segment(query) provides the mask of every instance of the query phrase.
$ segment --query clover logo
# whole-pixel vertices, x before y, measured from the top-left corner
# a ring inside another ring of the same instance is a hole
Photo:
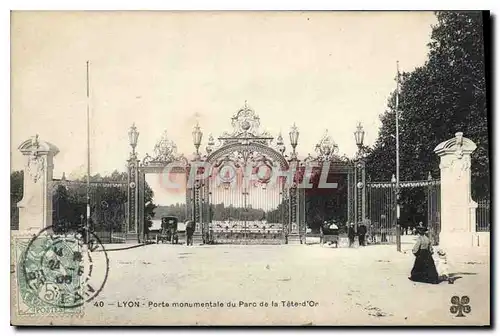
[[[471,306],[469,305],[470,299],[468,296],[463,296],[460,298],[457,296],[453,296],[451,299],[451,304],[450,311],[452,314],[456,314],[456,317],[465,317],[464,313],[467,314],[471,312]]]

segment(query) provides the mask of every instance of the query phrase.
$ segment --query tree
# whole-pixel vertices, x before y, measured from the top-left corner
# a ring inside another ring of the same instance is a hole
[[[105,177],[98,174],[90,177],[91,185],[90,191],[91,199],[91,221],[95,231],[121,231],[125,225],[126,217],[126,207],[127,197],[126,184],[122,185],[113,182],[127,182],[127,173],[115,171]],[[56,230],[75,230],[82,224],[82,217],[86,213],[87,199],[87,191],[86,178],[82,178],[75,181],[61,181],[52,189],[53,205],[53,224]],[[19,225],[19,218],[17,204],[23,197],[23,171],[16,171],[11,174],[11,229],[17,229]],[[144,221],[146,231],[151,227],[156,206],[153,202],[154,193],[146,182],[144,197]]]
[[[90,184],[91,220],[93,230],[99,232],[121,232],[125,226],[127,216],[126,212],[127,194],[127,173],[122,173],[115,171],[105,177],[97,174],[90,177]],[[55,189],[53,194],[54,214],[53,221],[59,225],[64,225],[67,230],[74,230],[82,223],[82,217],[86,213],[87,195],[87,189],[86,178],[82,178],[78,180],[63,182]],[[156,206],[153,202],[153,192],[146,182],[144,193],[144,220],[146,233],[152,224],[152,220]]]
[[[464,132],[464,135],[472,139],[478,147],[472,156],[472,174],[473,192],[477,198],[489,197],[490,189],[489,155],[487,101],[486,81],[485,76],[483,16],[481,12],[438,12],[437,16],[439,24],[433,30],[430,46],[429,63],[437,78],[450,85],[443,85],[443,89],[447,89],[446,100],[450,116],[449,120],[456,124],[455,130]]]
[[[75,229],[78,227],[75,225],[71,225],[74,221],[75,214],[75,210],[71,202],[69,189],[65,186],[59,184],[54,192],[53,199],[53,206],[54,210],[53,221],[54,231],[59,232],[65,232],[69,230]]]
[[[455,132],[463,132],[465,136],[472,139],[478,146],[472,157],[472,185],[473,197],[478,198],[488,197],[490,189],[488,127],[484,57],[483,20],[480,12],[437,12],[438,24],[433,27],[427,63],[411,72],[402,74],[399,105],[400,117],[400,180],[425,180],[430,171],[434,178],[439,177],[439,160],[433,151],[437,144],[454,136]],[[367,172],[372,181],[389,181],[395,170],[395,91],[389,99],[387,111],[379,117],[382,123],[377,140],[367,160]],[[425,192],[403,190],[401,203],[410,211],[421,211],[425,205]],[[409,206],[412,202],[420,205],[413,209]]]

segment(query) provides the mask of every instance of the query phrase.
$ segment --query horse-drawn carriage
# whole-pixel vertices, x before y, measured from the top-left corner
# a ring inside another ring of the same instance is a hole
[[[321,227],[320,229],[321,231],[320,239],[320,243],[323,244],[327,243],[328,245],[332,245],[332,244],[336,247],[338,247],[339,243],[339,227],[333,222],[334,221],[330,222],[325,221]]]
[[[173,244],[177,244],[179,240],[178,229],[178,218],[173,216],[166,216],[161,218],[161,227],[160,234],[156,236],[156,243],[165,243],[169,242]]]

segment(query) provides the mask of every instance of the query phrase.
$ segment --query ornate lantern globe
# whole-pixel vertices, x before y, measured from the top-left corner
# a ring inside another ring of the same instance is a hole
[[[363,145],[365,132],[360,122],[359,122],[356,130],[354,133],[356,144],[357,145],[359,149],[361,149]]]
[[[290,138],[290,142],[293,149],[292,157],[295,158],[296,158],[296,147],[298,143],[299,133],[299,132],[295,124],[296,123],[294,123],[289,134]]]
[[[199,155],[199,147],[200,147],[203,134],[198,124],[199,123],[197,123],[192,133],[193,138],[193,142],[196,149],[196,156],[198,159]]]
[[[129,137],[129,141],[130,145],[132,148],[132,155],[135,156],[135,147],[136,149],[139,133],[135,125],[135,122],[131,127],[128,133]]]

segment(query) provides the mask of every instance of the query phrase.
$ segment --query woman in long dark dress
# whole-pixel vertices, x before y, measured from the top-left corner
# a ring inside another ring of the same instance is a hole
[[[432,257],[433,250],[431,241],[425,234],[426,230],[425,227],[419,225],[417,228],[418,238],[417,236],[417,241],[412,251],[416,258],[409,279],[416,282],[421,282],[435,284],[439,284],[438,276],[434,261]]]

